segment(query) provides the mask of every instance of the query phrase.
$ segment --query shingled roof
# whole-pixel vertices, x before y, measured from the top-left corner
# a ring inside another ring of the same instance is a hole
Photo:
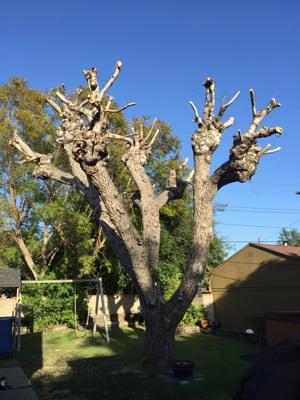
[[[21,276],[20,269],[10,268],[12,269],[0,269],[0,288],[16,288],[21,286]]]
[[[251,246],[264,250],[271,252],[284,257],[300,257],[300,247],[287,245],[274,245],[259,243],[250,243],[250,247]]]

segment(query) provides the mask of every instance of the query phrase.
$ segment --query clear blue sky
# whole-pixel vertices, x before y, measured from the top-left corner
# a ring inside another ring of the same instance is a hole
[[[238,224],[272,226],[291,226],[300,229],[300,196],[295,196],[293,192],[300,189],[299,168],[300,148],[300,112],[299,99],[300,77],[300,3],[296,0],[209,1],[189,0],[134,0],[105,2],[97,0],[76,1],[66,0],[17,0],[13,1],[3,0],[1,4],[0,38],[1,42],[1,57],[0,82],[6,82],[11,75],[23,76],[33,88],[48,89],[63,82],[70,90],[85,82],[81,70],[95,65],[100,72],[100,81],[104,81],[113,70],[116,60],[121,59],[125,63],[121,75],[111,92],[120,105],[129,101],[137,101],[137,106],[128,115],[147,115],[165,120],[173,127],[174,132],[183,142],[182,156],[191,158],[190,138],[194,127],[188,101],[192,100],[198,105],[203,104],[203,92],[201,84],[207,76],[215,77],[218,102],[225,96],[231,97],[239,88],[241,95],[228,114],[236,119],[234,127],[225,133],[223,144],[217,151],[214,166],[226,160],[232,135],[237,129],[246,130],[251,117],[248,89],[252,86],[256,92],[258,106],[264,106],[271,97],[276,97],[282,104],[282,108],[276,109],[266,122],[270,126],[284,126],[285,133],[280,138],[274,137],[266,141],[283,148],[281,152],[264,157],[257,173],[250,183],[229,185],[220,191],[215,201],[228,204],[227,211],[217,214],[217,221],[229,224]],[[279,228],[251,227],[217,224],[217,230],[231,241],[277,240]],[[273,208],[273,212],[264,212],[248,207]],[[246,207],[247,212],[242,209],[230,209],[235,206]],[[235,243],[235,249],[239,248],[243,244]]]

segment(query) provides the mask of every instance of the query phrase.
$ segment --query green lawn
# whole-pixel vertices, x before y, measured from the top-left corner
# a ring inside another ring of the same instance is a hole
[[[22,350],[17,357],[27,375],[31,378],[40,400],[63,399],[81,400],[86,399],[132,400],[136,399],[149,400],[165,399],[214,400],[230,399],[231,395],[241,378],[247,370],[248,364],[240,358],[240,354],[247,354],[255,352],[255,347],[241,340],[237,340],[216,336],[195,335],[191,336],[181,336],[177,338],[177,357],[192,360],[196,363],[196,376],[204,375],[203,379],[185,385],[159,376],[161,372],[151,369],[143,370],[139,365],[142,349],[143,330],[126,328],[121,330],[116,328],[111,331],[111,343],[107,344],[100,334],[94,339],[88,332],[85,337],[77,337],[72,330],[66,330],[59,332],[30,334],[22,336]]]

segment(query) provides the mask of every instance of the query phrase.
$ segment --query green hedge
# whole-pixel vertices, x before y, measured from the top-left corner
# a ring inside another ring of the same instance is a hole
[[[56,325],[65,324],[71,327],[74,327],[75,316],[74,311],[74,284],[64,283],[62,284],[44,284],[24,285],[22,291],[22,301],[25,318],[32,322],[34,331],[48,329]],[[86,310],[86,299],[87,297],[86,290],[77,285],[76,288],[77,308],[78,318],[80,319],[84,317],[84,310]]]

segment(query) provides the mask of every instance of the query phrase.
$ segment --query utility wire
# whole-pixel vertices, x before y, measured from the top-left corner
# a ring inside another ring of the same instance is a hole
[[[264,210],[269,210],[282,212],[293,211],[300,212],[300,208],[282,208],[268,207],[264,207],[246,206],[232,205],[224,206],[220,206],[217,204],[216,203],[216,208],[217,210],[219,206],[220,208],[220,210],[224,211],[227,209],[241,209]]]
[[[276,241],[270,241],[262,240],[258,242],[257,239],[255,240],[242,240],[238,241],[232,240],[225,240],[225,242],[230,243],[255,243],[259,244],[262,243],[260,244],[267,243],[279,243]]]
[[[261,210],[243,209],[245,210],[239,209],[225,209],[221,211],[224,212],[238,212],[242,213],[261,214],[267,214],[286,215],[298,215],[300,214],[300,210],[298,211],[288,211],[284,212],[280,211],[265,210]]]
[[[256,185],[260,185],[277,186],[292,186],[294,187],[298,185],[299,183],[300,182],[290,183],[280,183],[264,182],[252,182]]]
[[[246,227],[264,228],[272,228],[280,229],[287,228],[284,226],[262,225],[248,224],[244,224],[232,223],[218,222],[217,220],[216,224],[219,225],[237,226]]]
[[[298,219],[289,224],[286,228],[290,228],[294,225],[300,221],[300,218],[298,218]],[[279,233],[277,232],[274,233],[266,238],[266,240],[270,239],[271,238],[275,235]],[[262,241],[264,241],[263,239]]]

